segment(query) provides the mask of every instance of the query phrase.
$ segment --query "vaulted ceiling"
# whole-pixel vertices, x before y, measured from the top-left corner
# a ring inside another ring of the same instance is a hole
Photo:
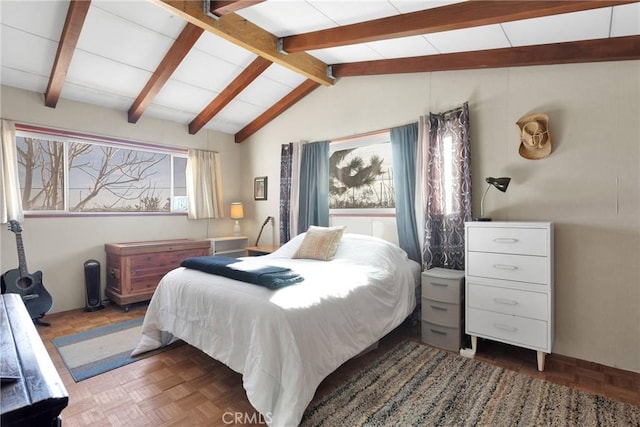
[[[313,90],[324,90],[349,76],[640,59],[640,3],[636,1],[467,1],[369,0],[241,0],[237,1],[163,0],[24,1],[0,0],[1,45],[1,84],[43,93],[45,105],[55,109],[60,97],[121,110],[124,119],[133,124],[149,116],[184,124],[191,135],[205,128],[235,134],[236,143],[244,140]]]

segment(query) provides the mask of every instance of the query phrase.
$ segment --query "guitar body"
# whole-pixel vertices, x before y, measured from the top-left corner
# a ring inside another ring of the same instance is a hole
[[[45,288],[42,281],[42,272],[40,271],[21,277],[20,269],[13,269],[4,273],[1,278],[2,282],[2,293],[13,293],[20,294],[32,319],[37,319],[41,318],[51,309],[53,304],[52,297]]]
[[[26,259],[21,235],[22,229],[21,225],[14,219],[9,222],[9,230],[15,233],[18,254],[19,268],[10,270],[4,273],[1,277],[1,289],[2,293],[15,293],[21,295],[23,301],[32,319],[37,323],[44,325],[48,325],[48,323],[39,321],[51,308],[53,304],[52,297],[44,287],[42,280],[42,272],[29,273],[26,264]]]

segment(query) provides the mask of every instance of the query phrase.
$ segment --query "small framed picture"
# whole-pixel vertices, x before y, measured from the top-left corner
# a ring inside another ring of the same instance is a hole
[[[256,177],[254,180],[254,200],[267,200],[267,175],[262,177]]]

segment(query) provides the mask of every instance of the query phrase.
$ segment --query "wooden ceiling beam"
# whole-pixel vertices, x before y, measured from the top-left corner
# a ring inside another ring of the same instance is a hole
[[[258,57],[247,67],[206,107],[198,115],[189,125],[189,133],[193,135],[199,131],[208,122],[237,96],[241,92],[263,72],[271,65],[271,62],[261,57]]]
[[[128,123],[136,123],[141,116],[151,103],[155,97],[166,83],[185,57],[195,44],[204,30],[188,22],[158,66],[128,111]]]
[[[45,106],[55,108],[61,94],[75,49],[79,39],[91,2],[90,0],[71,0],[68,9],[64,26],[61,35],[56,55],[45,94]]]
[[[333,74],[337,77],[343,77],[388,74],[493,68],[525,66],[595,62],[629,60],[640,59],[640,36],[621,37],[540,45],[511,48],[505,48],[477,51],[385,60],[369,61],[333,65]]]
[[[310,79],[308,79],[300,85],[263,113],[237,133],[235,135],[235,142],[240,143],[252,135],[270,122],[289,108],[317,88],[320,84]]]
[[[277,37],[234,13],[215,18],[207,15],[203,10],[203,2],[188,0],[151,0],[156,4],[173,14],[178,16],[206,30],[262,57],[296,72],[323,85],[330,86],[334,83],[333,78],[328,75],[326,64],[314,57],[304,52],[292,54],[286,54],[279,51]]]
[[[637,0],[627,1],[595,1],[591,0],[549,1],[497,1],[493,0],[483,1],[478,0],[465,2],[353,24],[295,35],[281,38],[283,50],[290,53],[361,43],[447,31],[519,20],[580,11],[637,2]]]
[[[210,12],[218,16],[228,15],[226,14],[234,13],[239,10],[264,2],[266,0],[211,0],[209,6]]]

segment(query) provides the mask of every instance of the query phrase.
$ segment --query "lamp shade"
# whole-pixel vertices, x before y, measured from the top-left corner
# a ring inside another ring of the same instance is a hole
[[[241,202],[233,202],[232,204],[231,202],[230,213],[230,218],[233,219],[243,219],[244,215],[243,208],[243,203]]]

